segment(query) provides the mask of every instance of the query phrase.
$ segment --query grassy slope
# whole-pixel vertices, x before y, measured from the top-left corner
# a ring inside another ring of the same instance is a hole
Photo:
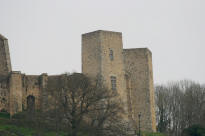
[[[12,124],[11,120],[10,122],[10,118],[9,114],[3,113],[0,112],[0,136],[36,136],[38,134],[39,136],[39,132],[36,130],[32,128],[19,126]],[[54,132],[49,132],[45,130],[40,133],[40,136],[56,136],[56,133]],[[160,133],[155,133],[143,132],[142,136],[166,136]],[[61,135],[60,133],[60,136],[64,136],[66,135],[62,133]]]
[[[14,125],[11,123],[9,115],[5,113],[0,113],[0,136],[34,136],[40,133],[36,130],[31,128],[18,126]],[[40,134],[40,135],[45,136],[56,136],[56,133],[54,132],[50,132],[42,131]],[[59,135],[62,136],[64,136],[64,134]]]
[[[155,133],[143,132],[142,136],[167,136],[164,134],[156,132],[157,133]]]

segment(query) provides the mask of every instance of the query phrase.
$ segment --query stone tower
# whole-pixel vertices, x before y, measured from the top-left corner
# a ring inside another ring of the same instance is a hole
[[[134,127],[138,128],[138,116],[141,112],[141,129],[145,131],[156,131],[155,111],[154,106],[154,97],[153,80],[152,63],[152,59],[151,52],[147,48],[137,49],[123,49],[122,38],[122,34],[118,32],[104,31],[101,30],[88,33],[82,35],[82,73],[90,77],[95,78],[101,76],[103,80],[104,85],[113,91],[117,91],[120,95],[124,104],[127,115],[126,120],[128,117],[130,121],[134,126]]]
[[[146,48],[139,48],[135,49],[124,49],[123,53],[124,57],[124,62],[126,74],[127,88],[129,93],[128,98],[129,106],[130,104],[129,109],[132,115],[131,116],[132,120],[136,122],[140,121],[139,120],[138,115],[141,114],[141,119],[140,117],[141,122],[142,130],[148,131],[153,130],[151,131],[156,131],[155,106],[154,97],[153,77],[152,64],[152,55],[150,51]]]
[[[82,72],[93,79],[100,78],[105,86],[109,89],[118,93],[121,98],[126,114],[123,118],[130,123],[135,129],[139,129],[138,123],[139,119],[138,116],[141,112],[141,130],[148,131],[156,131],[155,110],[153,81],[152,60],[152,54],[147,48],[123,49],[122,34],[118,32],[104,31],[100,30],[82,35]],[[8,44],[8,40],[4,36],[0,35],[0,110],[7,110],[11,115],[20,112],[24,109],[46,109],[50,103],[51,105],[54,95],[49,90],[55,90],[55,89],[63,77],[63,75],[56,75],[48,76],[47,74],[37,75],[27,75],[23,74],[19,71],[12,71],[11,66]]]
[[[8,42],[7,38],[6,38],[0,34],[0,75],[5,75],[11,72],[11,66],[10,55],[9,51]]]
[[[7,106],[2,106],[0,109],[7,109],[11,115],[12,115],[17,112],[22,111],[22,86],[21,73],[19,72],[12,72],[11,65],[9,49],[8,42],[7,38],[6,38],[0,34],[0,74],[1,78],[0,83],[1,84],[0,91],[1,93],[6,94],[2,97],[6,98],[5,104],[3,104]],[[2,103],[0,104],[1,106],[2,104]],[[5,83],[6,81],[6,85]]]
[[[82,73],[92,78],[101,77],[103,81],[103,84],[109,89],[116,91],[121,95],[122,101],[125,106],[123,107],[127,110],[127,99],[125,83],[124,73],[123,56],[122,34],[118,32],[114,32],[106,31],[98,30],[100,31],[97,31],[85,34],[82,35]]]

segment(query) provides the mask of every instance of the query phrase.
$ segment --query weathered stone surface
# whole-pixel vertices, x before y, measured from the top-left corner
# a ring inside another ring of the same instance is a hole
[[[0,74],[7,74],[11,72],[11,66],[10,55],[8,45],[8,41],[4,36],[0,35]]]
[[[130,109],[132,114],[131,116],[133,120],[137,122],[139,121],[138,116],[141,112],[141,124],[142,130],[151,131],[149,130],[156,131],[155,110],[154,97],[153,78],[152,65],[152,61],[151,52],[146,48],[139,48],[137,49],[124,49],[123,53],[124,55],[124,61],[126,74],[129,81],[129,87],[130,89],[129,94],[129,98],[131,105]]]
[[[127,113],[127,117],[125,117],[125,121],[128,117],[132,123],[134,122],[135,127],[138,127],[138,114],[140,113],[142,114],[141,119],[142,129],[148,131],[156,131],[155,121],[154,100],[154,96],[153,81],[151,53],[148,49],[127,49],[123,50],[122,38],[122,34],[118,32],[114,32],[98,30],[100,31],[97,31],[85,34],[82,35],[82,72],[92,78],[95,78],[100,76],[103,80],[104,85],[111,89],[111,76],[116,77],[116,90],[120,95],[123,101],[124,107]],[[112,58],[110,58],[110,50],[112,50]]]
[[[127,111],[127,101],[125,84],[123,59],[122,48],[122,34],[117,32],[103,31],[96,31],[94,32],[82,35],[82,70],[83,74],[90,76],[91,78],[95,78],[98,77],[102,78],[103,83],[107,88],[111,89],[111,76],[116,77],[116,87],[117,89],[112,91],[117,91],[120,95],[123,101],[124,106],[126,111]],[[112,50],[113,54],[112,61],[110,58],[110,50]]]
[[[9,95],[10,93],[9,97],[10,95],[9,99],[9,103],[10,111],[9,111],[11,115],[16,114],[14,113],[21,112],[22,110],[22,95],[23,97],[22,92],[23,91],[22,84],[22,76],[20,72],[13,72],[10,74],[9,83],[9,90],[10,88]]]
[[[142,129],[148,131],[156,131],[155,119],[154,102],[153,76],[152,67],[152,56],[150,51],[146,48],[128,49],[123,49],[122,34],[118,32],[104,31],[100,30],[82,35],[82,73],[94,79],[99,78],[102,80],[103,84],[111,90],[117,92],[122,99],[122,103],[126,112],[126,116],[124,116],[124,120],[132,122],[134,127],[138,127],[138,114],[142,113],[141,119]],[[58,85],[62,82],[64,75],[59,75],[49,76],[45,73],[41,75],[26,75],[19,72],[12,72],[8,45],[8,40],[0,34],[0,110],[7,110],[12,115],[27,108],[27,98],[31,97],[35,99],[34,103],[35,109],[40,109],[45,110],[48,108],[52,108],[55,102],[55,94],[53,91],[58,89]]]
[[[9,79],[9,75],[0,75],[0,112],[1,110],[5,111],[9,111],[9,104],[8,106],[9,102],[9,83],[8,85]]]

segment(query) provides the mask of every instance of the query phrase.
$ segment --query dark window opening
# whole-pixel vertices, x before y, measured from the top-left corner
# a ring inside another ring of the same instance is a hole
[[[117,86],[116,81],[116,77],[115,76],[111,76],[111,88],[112,90],[116,90]]]
[[[113,50],[110,49],[110,53],[109,54],[111,62],[114,58],[113,54]]]
[[[29,112],[33,112],[35,109],[35,97],[31,95],[30,94],[27,98],[27,109]]]

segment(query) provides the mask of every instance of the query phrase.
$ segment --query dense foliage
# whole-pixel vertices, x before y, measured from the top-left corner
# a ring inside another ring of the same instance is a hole
[[[190,127],[183,130],[182,135],[185,136],[205,136],[205,128],[200,125],[194,125],[190,126]]]

